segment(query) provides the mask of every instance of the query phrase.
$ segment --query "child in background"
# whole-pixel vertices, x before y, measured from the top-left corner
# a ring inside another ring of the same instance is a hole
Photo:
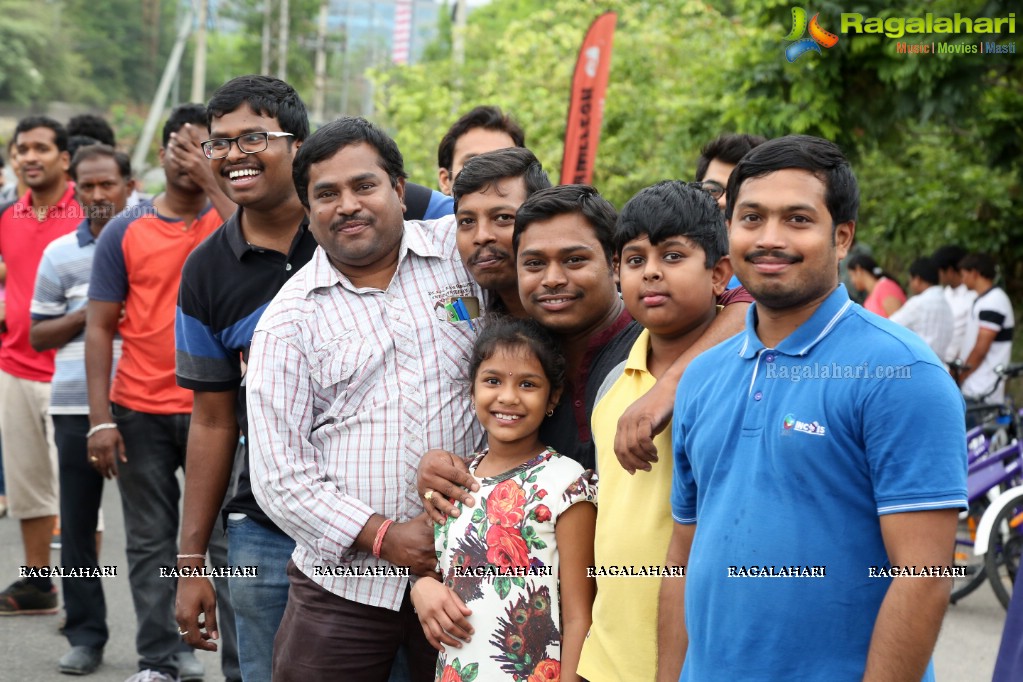
[[[632,476],[620,466],[614,451],[615,428],[623,411],[652,387],[658,379],[703,333],[717,314],[717,299],[731,276],[726,229],[715,200],[703,190],[674,180],[644,188],[623,207],[616,226],[614,240],[622,298],[630,314],[644,327],[625,362],[611,370],[598,392],[591,423],[601,481],[595,543],[597,592],[591,629],[583,650],[579,673],[591,682],[653,681],[656,672],[658,594],[662,578],[655,571],[623,579],[608,572],[663,566],[673,528],[670,504],[672,477],[671,425],[653,440],[660,456],[650,472],[638,471]]]
[[[442,583],[428,577],[419,579],[410,593],[427,637],[440,652],[435,679],[489,682],[496,680],[578,680],[576,669],[582,644],[590,623],[595,584],[586,571],[593,563],[593,541],[596,510],[592,503],[597,492],[594,474],[539,442],[539,425],[558,403],[564,379],[564,359],[555,340],[535,322],[500,316],[485,322],[470,360],[471,390],[475,412],[488,435],[488,449],[475,456],[468,469],[481,485],[474,508],[456,504],[461,514],[434,529]]]

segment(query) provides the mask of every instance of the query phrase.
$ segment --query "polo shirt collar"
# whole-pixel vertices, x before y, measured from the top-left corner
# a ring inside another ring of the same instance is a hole
[[[648,364],[648,360],[650,344],[650,331],[644,328],[633,344],[626,359],[625,370],[628,373],[642,372],[643,373],[649,373]]]
[[[792,356],[805,356],[812,348],[829,334],[853,305],[844,284],[839,284],[835,289],[819,306],[809,319],[779,343],[775,350],[781,353]],[[757,319],[756,302],[747,311],[745,339],[739,351],[740,356],[747,359],[753,358],[766,347],[755,332]]]
[[[245,254],[254,249],[245,239],[241,228],[241,216],[244,208],[239,206],[235,213],[231,215],[221,228],[224,232],[225,237],[230,248],[235,257],[240,261]],[[290,257],[308,229],[308,217],[304,216],[287,255]]]
[[[57,203],[49,208],[50,213],[56,209],[63,209],[73,204],[79,208],[80,212],[85,213],[81,209],[76,200],[75,189],[75,182],[68,181],[66,190]],[[33,192],[29,188],[18,202],[24,204],[24,206],[31,209],[33,206]]]
[[[76,234],[78,245],[82,248],[96,241],[91,231],[90,223],[89,219],[85,219],[80,223],[76,229]]]
[[[221,229],[225,230],[225,237],[232,251],[237,259],[241,260],[242,257],[251,247],[246,241],[242,232],[240,221],[243,208],[240,207],[231,215]]]

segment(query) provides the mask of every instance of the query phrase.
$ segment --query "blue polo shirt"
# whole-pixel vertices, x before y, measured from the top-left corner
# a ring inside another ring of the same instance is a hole
[[[700,355],[691,363],[679,385],[673,421],[674,478],[671,503],[676,523],[698,524],[687,568],[685,610],[690,645],[680,680],[861,680],[876,615],[892,579],[871,576],[871,567],[887,567],[888,560],[880,530],[879,515],[966,506],[966,462],[963,400],[936,356],[917,335],[854,304],[841,284],[798,329],[771,350],[756,336],[756,304],[749,308],[746,331]]]

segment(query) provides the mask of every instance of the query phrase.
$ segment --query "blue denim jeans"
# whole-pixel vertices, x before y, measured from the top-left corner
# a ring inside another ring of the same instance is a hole
[[[233,566],[258,566],[258,577],[229,578],[231,598],[234,607],[238,641],[239,659],[243,682],[271,682],[273,643],[288,600],[289,581],[286,572],[287,564],[295,548],[295,541],[285,534],[270,530],[246,516],[227,519],[228,548],[228,565]]]
[[[190,414],[157,415],[135,411],[113,403],[112,412],[124,442],[127,462],[118,462],[118,482],[123,510],[130,586],[136,615],[136,647],[139,658],[139,670],[150,669],[176,676],[178,671],[175,655],[179,652],[192,650],[181,639],[174,616],[174,605],[177,579],[160,576],[160,568],[176,566],[180,488],[176,470],[184,467]],[[214,579],[218,593],[224,596],[221,605],[221,661],[223,674],[227,680],[237,679],[238,666],[234,632],[234,619],[230,614],[230,590],[226,579]],[[211,563],[215,566],[224,566],[226,558],[224,535],[214,530],[209,547]]]

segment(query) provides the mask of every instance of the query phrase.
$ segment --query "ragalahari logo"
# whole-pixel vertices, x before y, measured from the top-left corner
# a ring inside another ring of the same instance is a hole
[[[814,51],[821,55],[821,47],[830,48],[837,44],[839,39],[837,35],[831,33],[822,28],[819,23],[819,14],[815,14],[807,24],[807,11],[799,6],[792,9],[792,28],[785,40],[794,41],[785,50],[786,59],[791,63],[807,52]],[[810,38],[801,37],[808,31]]]

